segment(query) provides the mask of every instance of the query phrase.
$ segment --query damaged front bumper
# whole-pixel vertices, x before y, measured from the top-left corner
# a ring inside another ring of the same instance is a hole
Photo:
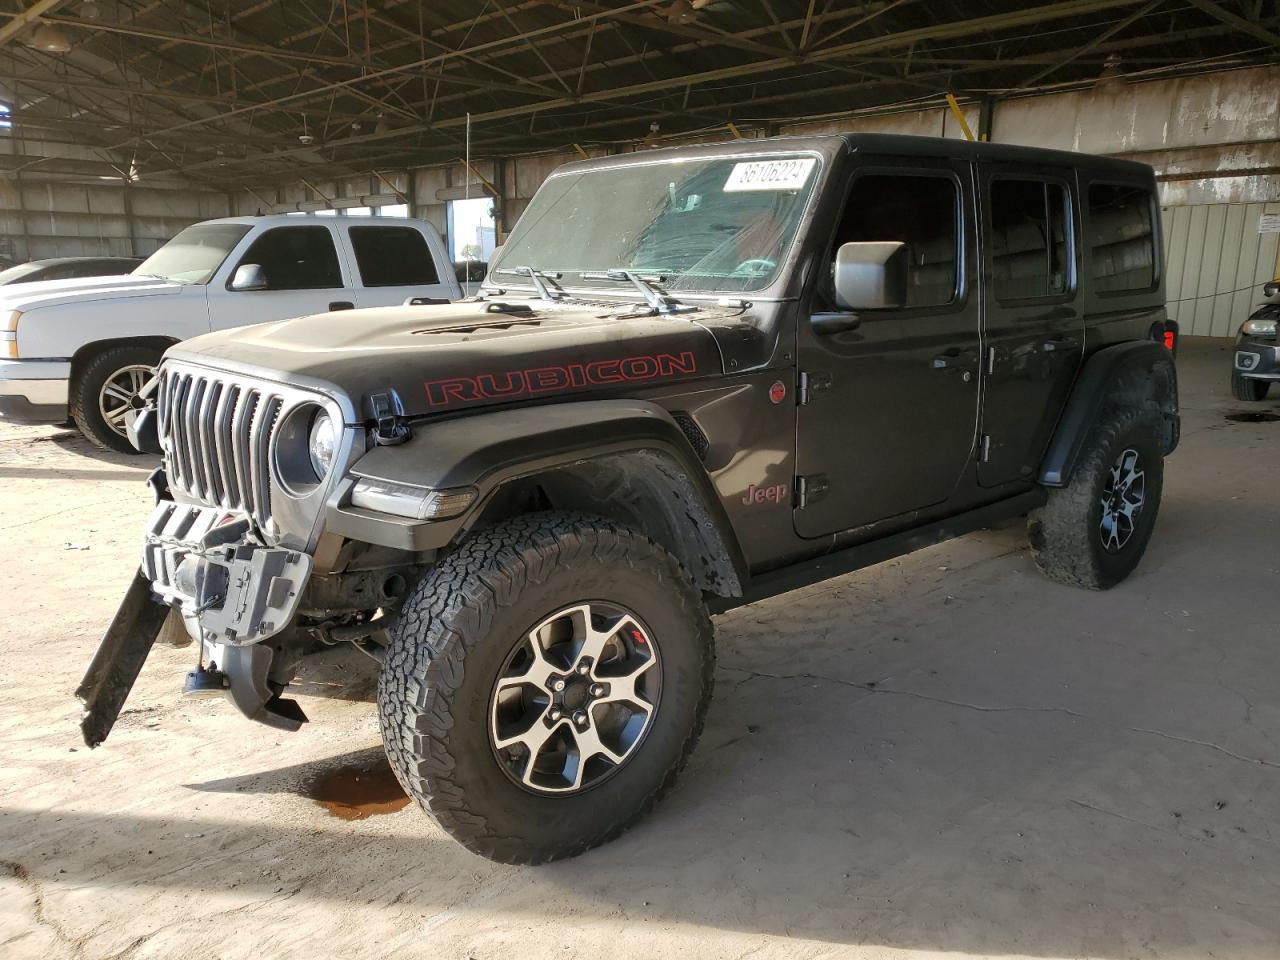
[[[105,740],[170,610],[174,610],[208,659],[210,668],[226,675],[226,694],[247,717],[285,729],[295,729],[307,720],[295,701],[282,699],[277,646],[262,643],[291,626],[311,572],[312,558],[302,551],[264,544],[244,515],[222,509],[161,500],[153,510],[145,531],[142,563],[77,692],[85,708],[81,725],[86,744],[96,746]]]

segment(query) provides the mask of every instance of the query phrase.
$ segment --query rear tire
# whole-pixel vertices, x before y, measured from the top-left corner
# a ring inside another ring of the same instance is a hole
[[[611,521],[574,514],[546,513],[521,516],[477,532],[432,568],[409,596],[394,627],[379,685],[379,714],[388,758],[403,787],[444,830],[475,853],[499,862],[533,864],[574,856],[615,837],[643,816],[671,786],[700,733],[711,690],[714,654],[711,625],[700,592],[675,558],[642,534]],[[588,641],[601,653],[589,658]],[[607,741],[612,757],[599,749]]]
[[[163,351],[154,347],[135,345],[123,345],[105,349],[88,360],[79,370],[70,392],[70,411],[75,424],[83,435],[99,448],[129,454],[139,453],[123,432],[123,412],[132,402],[132,397],[159,364]]]
[[[1269,390],[1270,385],[1269,381],[1247,378],[1233,371],[1231,378],[1232,393],[1236,400],[1248,402],[1257,402],[1265,400]]]
[[[1048,578],[1064,584],[1098,590],[1108,589],[1126,578],[1141,560],[1153,530],[1162,493],[1163,467],[1160,415],[1146,409],[1116,411],[1093,428],[1088,444],[1066,487],[1049,490],[1047,504],[1028,515],[1028,535],[1035,563]]]

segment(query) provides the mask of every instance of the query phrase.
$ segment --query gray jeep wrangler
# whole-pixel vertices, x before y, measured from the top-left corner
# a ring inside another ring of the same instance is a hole
[[[307,719],[287,689],[301,660],[323,646],[349,642],[380,661],[379,711],[387,754],[403,787],[445,830],[479,855],[533,864],[573,855],[614,837],[653,806],[688,758],[702,726],[714,680],[711,615],[1024,514],[1036,563],[1055,581],[1104,590],[1130,574],[1147,547],[1160,503],[1163,461],[1177,444],[1176,329],[1165,316],[1154,177],[1147,166],[1066,153],[940,140],[859,135],[750,141],[630,154],[560,167],[543,185],[493,264],[479,297],[465,302],[337,312],[203,336],[170,348],[129,429],[138,447],[163,454],[139,570],[80,687],[87,743],[103,742],[167,616],[181,622],[200,652],[186,690],[224,695],[250,719],[293,730]]]

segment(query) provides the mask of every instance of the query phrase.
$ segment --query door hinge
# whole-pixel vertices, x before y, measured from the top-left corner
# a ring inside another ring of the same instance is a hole
[[[802,371],[799,375],[799,381],[797,387],[797,405],[803,405],[808,404],[813,400],[816,393],[829,389],[832,384],[832,377],[830,373],[822,372],[812,372]]]
[[[824,498],[828,492],[829,484],[825,474],[815,474],[807,476],[796,476],[794,484],[796,509],[802,509]]]
[[[982,464],[990,462],[991,450],[991,436],[983,434],[980,439],[979,450],[979,460]]]

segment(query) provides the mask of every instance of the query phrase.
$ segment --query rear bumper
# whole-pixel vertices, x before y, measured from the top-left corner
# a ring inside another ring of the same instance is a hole
[[[1243,338],[1237,342],[1234,355],[1233,366],[1236,373],[1245,378],[1272,381],[1280,380],[1280,343],[1273,341],[1259,341]]]
[[[68,402],[71,365],[69,361],[55,360],[0,360],[0,420],[25,424],[62,423],[68,420]]]

